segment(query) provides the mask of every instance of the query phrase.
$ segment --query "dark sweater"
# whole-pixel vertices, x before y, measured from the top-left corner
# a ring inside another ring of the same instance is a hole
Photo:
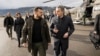
[[[38,19],[33,19],[34,21],[33,31],[31,32],[33,32],[32,35],[32,42],[35,43],[42,42],[41,29],[41,19],[36,20]]]
[[[13,26],[14,22],[13,18],[10,16],[11,17],[6,17],[4,20],[4,27],[6,27],[10,25],[11,26]]]

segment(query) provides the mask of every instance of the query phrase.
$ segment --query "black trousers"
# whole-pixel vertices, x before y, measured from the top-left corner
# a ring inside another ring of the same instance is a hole
[[[58,40],[54,40],[54,45],[55,55],[58,56],[60,55],[61,52],[61,56],[66,56],[67,54],[68,44],[68,40],[64,40],[56,39]]]
[[[6,31],[8,35],[8,36],[12,38],[12,26],[8,26],[6,27]]]
[[[100,46],[100,34],[97,35],[99,35],[99,39],[98,43]]]
[[[38,52],[39,54],[39,56],[46,56],[46,51],[44,47],[43,48],[43,43],[41,42],[37,43],[34,43],[32,49],[32,56],[38,56]]]
[[[17,35],[18,43],[18,47],[20,47],[20,43],[21,33],[16,33]]]
[[[20,48],[20,37],[17,37],[18,41],[18,45]]]

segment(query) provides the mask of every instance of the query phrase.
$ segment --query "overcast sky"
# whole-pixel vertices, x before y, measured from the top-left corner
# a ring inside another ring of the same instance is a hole
[[[25,7],[38,6],[57,6],[62,4],[62,5],[74,7],[72,6],[79,6],[82,2],[82,0],[57,0],[47,3],[43,3],[44,1],[48,1],[46,0],[0,0],[0,9],[10,9],[14,8],[12,9],[16,8]]]

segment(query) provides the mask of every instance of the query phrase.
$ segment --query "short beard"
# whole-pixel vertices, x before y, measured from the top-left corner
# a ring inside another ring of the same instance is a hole
[[[43,18],[41,17],[43,16],[38,16],[39,19]]]

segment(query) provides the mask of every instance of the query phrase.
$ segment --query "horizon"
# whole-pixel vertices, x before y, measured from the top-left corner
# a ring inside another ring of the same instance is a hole
[[[57,6],[31,6],[29,7],[25,7],[13,8],[1,9],[0,10],[5,10],[16,9],[25,8],[29,8],[34,7],[32,8],[37,7],[52,7],[50,8],[55,7]],[[65,6],[68,7],[70,6]]]

